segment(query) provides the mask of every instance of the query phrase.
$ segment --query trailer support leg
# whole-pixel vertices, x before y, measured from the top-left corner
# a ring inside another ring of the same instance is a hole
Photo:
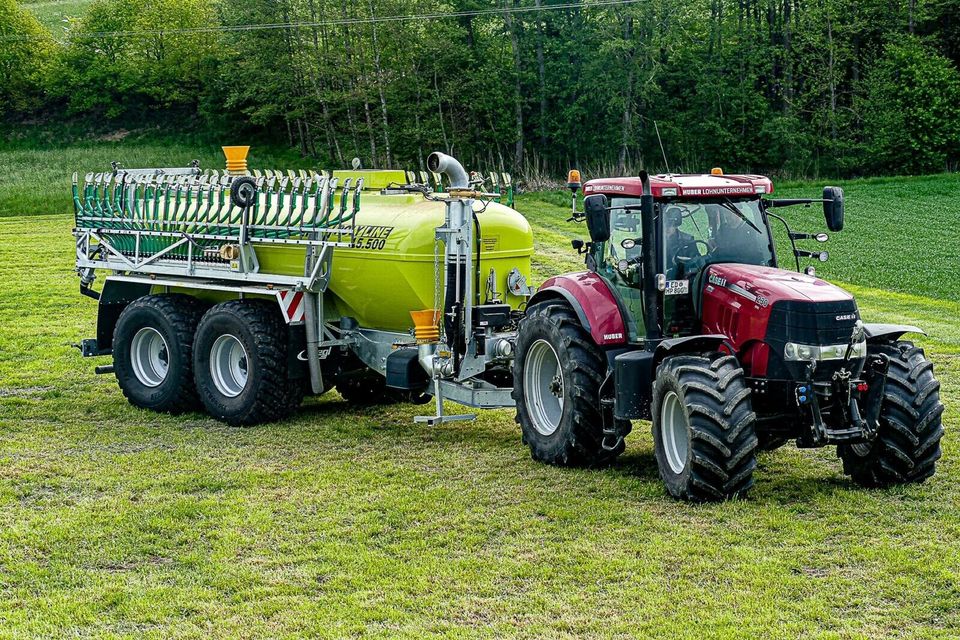
[[[319,295],[315,293],[304,291],[304,318],[306,334],[306,353],[312,393],[319,395],[324,391],[320,366],[319,349],[318,345],[319,341],[320,321],[318,311]]]

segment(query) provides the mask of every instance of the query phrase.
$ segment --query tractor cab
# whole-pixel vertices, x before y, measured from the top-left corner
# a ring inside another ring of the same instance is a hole
[[[655,266],[657,295],[664,297],[656,321],[666,336],[690,335],[695,332],[703,280],[709,265],[719,263],[738,263],[776,268],[777,261],[771,233],[760,196],[773,192],[770,180],[759,175],[727,176],[714,173],[709,175],[665,175],[649,177],[649,192],[653,197],[653,215],[646,221],[651,260]],[[642,258],[644,243],[644,215],[641,204],[644,187],[640,177],[592,180],[584,186],[586,204],[605,204],[606,214],[599,214],[591,230],[592,240],[588,262],[615,290],[631,319],[627,322],[630,341],[637,342],[644,338]]]

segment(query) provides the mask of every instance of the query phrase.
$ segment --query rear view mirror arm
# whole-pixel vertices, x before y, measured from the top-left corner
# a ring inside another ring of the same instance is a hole
[[[788,222],[782,217],[766,210],[766,215],[780,221],[783,225],[787,233],[789,239],[791,243],[796,263],[796,269],[799,274],[800,271],[800,266],[798,250],[795,240],[795,236],[788,224]]]

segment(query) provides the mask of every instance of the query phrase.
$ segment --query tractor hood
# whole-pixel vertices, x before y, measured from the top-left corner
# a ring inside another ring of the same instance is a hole
[[[762,308],[779,301],[830,302],[852,301],[853,297],[850,293],[821,279],[803,274],[775,268],[740,264],[716,264],[709,268],[705,287],[725,288]]]

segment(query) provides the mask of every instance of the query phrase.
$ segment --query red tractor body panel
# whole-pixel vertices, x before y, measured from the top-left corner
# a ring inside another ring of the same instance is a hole
[[[584,272],[561,275],[550,278],[541,285],[533,302],[549,291],[556,293],[568,300],[572,297],[576,303],[578,315],[586,322],[594,342],[600,346],[610,346],[626,343],[627,333],[618,303],[606,282],[594,272]]]
[[[773,185],[770,179],[764,176],[756,175],[662,174],[649,177],[651,192],[656,199],[674,197],[697,198],[739,197],[773,193]],[[642,186],[639,177],[624,177],[591,180],[584,185],[584,195],[603,194],[614,197],[618,196],[639,197],[642,193]]]
[[[844,290],[821,279],[806,275],[774,268],[741,264],[720,264],[709,267],[703,286],[701,333],[726,335],[735,349],[735,353],[750,375],[761,377],[766,374],[769,348],[765,342],[772,306],[777,302],[787,300],[818,302],[830,302],[852,300],[853,296]]]

